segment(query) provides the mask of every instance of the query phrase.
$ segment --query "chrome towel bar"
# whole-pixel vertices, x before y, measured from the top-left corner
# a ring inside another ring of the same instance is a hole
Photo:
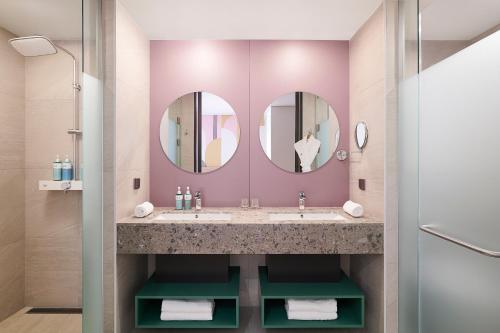
[[[454,237],[448,235],[436,230],[430,225],[423,225],[418,228],[422,231],[440,238],[458,245],[468,249],[484,255],[496,258],[500,258],[500,252],[489,250],[469,243]]]

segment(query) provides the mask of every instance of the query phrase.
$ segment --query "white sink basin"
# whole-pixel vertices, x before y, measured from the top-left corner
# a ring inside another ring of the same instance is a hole
[[[296,221],[300,220],[315,221],[345,221],[346,219],[342,216],[338,214],[334,213],[313,213],[309,212],[307,213],[270,213],[268,218],[272,221]]]
[[[225,213],[162,213],[152,220],[161,221],[231,221],[231,214]]]

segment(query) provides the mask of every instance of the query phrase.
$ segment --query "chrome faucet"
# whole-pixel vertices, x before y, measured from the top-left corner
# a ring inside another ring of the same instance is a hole
[[[302,191],[300,192],[299,193],[299,210],[302,211],[305,209],[305,202],[306,196],[304,192]]]
[[[195,210],[197,211],[201,210],[202,206],[201,193],[202,192],[198,191],[195,194],[194,198],[195,200]]]

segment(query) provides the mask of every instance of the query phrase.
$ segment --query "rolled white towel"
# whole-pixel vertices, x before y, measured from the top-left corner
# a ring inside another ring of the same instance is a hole
[[[287,305],[285,305],[286,310],[287,314],[287,318],[290,320],[335,320],[339,317],[338,316],[337,312],[321,312],[299,311],[291,311],[289,310]]]
[[[199,313],[195,313],[191,312],[189,313],[177,312],[161,312],[160,319],[163,321],[206,321],[213,320],[213,315],[210,311],[210,313],[201,312]]]
[[[286,305],[290,311],[297,312],[314,312],[333,313],[337,313],[337,303],[336,299],[286,299]]]
[[[135,217],[137,217],[142,218],[147,216],[153,212],[154,208],[153,204],[147,201],[136,206],[134,212]]]
[[[343,206],[343,210],[348,214],[354,217],[362,217],[364,213],[364,209],[362,205],[354,202],[350,200],[348,200]]]
[[[178,299],[164,299],[162,302],[161,311],[171,313],[197,313],[208,314],[212,315],[214,307],[214,301],[212,300],[194,299],[196,300]]]

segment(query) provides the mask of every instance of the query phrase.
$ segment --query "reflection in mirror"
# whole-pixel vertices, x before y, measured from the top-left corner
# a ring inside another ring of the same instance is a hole
[[[355,128],[355,138],[357,147],[361,150],[366,146],[368,138],[368,131],[367,126],[365,122],[358,122]]]
[[[207,92],[195,92],[184,95],[173,102],[164,113],[160,125],[160,140],[162,148],[170,161],[178,167],[186,171],[196,173],[206,173],[219,168],[229,161],[236,151],[239,142],[240,130],[236,114],[232,108],[225,100],[218,96]]]
[[[295,92],[281,96],[268,106],[261,119],[259,133],[261,145],[268,158],[277,166],[287,171],[299,173],[309,172],[319,168],[332,158],[339,143],[340,132],[338,119],[332,107],[322,98],[313,94],[304,92]]]

